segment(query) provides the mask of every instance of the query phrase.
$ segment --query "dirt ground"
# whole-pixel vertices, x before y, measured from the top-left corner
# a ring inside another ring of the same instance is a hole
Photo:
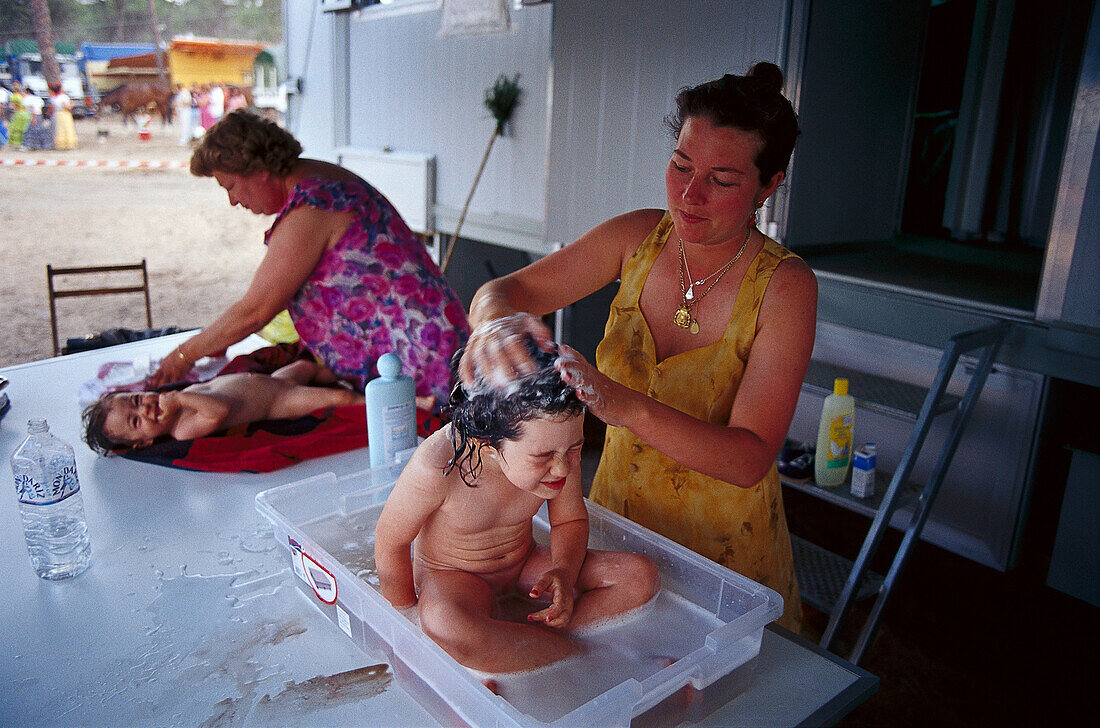
[[[89,119],[76,121],[79,149],[71,151],[22,151],[0,147],[0,248],[3,252],[5,282],[0,294],[0,367],[49,358],[52,350],[46,267],[148,262],[153,326],[202,327],[244,292],[264,252],[261,236],[272,220],[229,205],[224,192],[213,179],[193,177],[186,168],[191,148],[177,144],[177,128],[150,123],[151,139],[142,141],[135,126],[125,127],[115,118],[100,121]],[[146,328],[141,294],[62,300],[57,304],[61,340],[114,327]],[[29,166],[29,161],[56,160],[180,163],[180,168],[157,168],[74,166]],[[86,276],[58,283],[70,287],[102,286]],[[7,164],[10,160],[27,160],[26,167]]]

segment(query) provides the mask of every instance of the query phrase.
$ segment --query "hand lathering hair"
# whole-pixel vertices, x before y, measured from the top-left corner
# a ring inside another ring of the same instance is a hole
[[[464,484],[473,487],[482,467],[481,448],[486,445],[498,449],[504,440],[514,440],[520,438],[524,421],[546,416],[582,414],[585,408],[572,387],[564,383],[554,365],[557,353],[543,351],[528,337],[527,344],[532,358],[539,366],[537,372],[519,379],[504,390],[490,387],[473,387],[469,392],[460,382],[455,386],[450,397],[451,429],[450,435],[454,453],[443,474],[448,474],[457,466]],[[456,368],[465,349],[459,349],[453,360]]]

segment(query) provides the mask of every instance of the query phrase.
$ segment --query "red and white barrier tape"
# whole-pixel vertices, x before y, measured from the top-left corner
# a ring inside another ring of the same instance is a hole
[[[70,160],[48,159],[0,159],[0,166],[29,166],[84,167],[131,168],[183,168],[189,166],[189,162],[179,161],[142,161],[120,160]]]

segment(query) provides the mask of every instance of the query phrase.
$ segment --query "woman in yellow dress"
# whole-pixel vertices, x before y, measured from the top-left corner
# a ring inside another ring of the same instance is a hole
[[[61,85],[57,83],[50,86],[51,96],[50,102],[53,108],[54,126],[55,130],[53,149],[58,150],[67,150],[76,149],[78,142],[72,112],[73,105],[71,99],[62,89]]]
[[[17,81],[13,86],[13,90],[9,100],[13,110],[9,127],[8,146],[21,149],[24,145],[24,137],[31,121],[32,116],[24,102],[24,91]]]
[[[515,273],[483,285],[471,304],[470,322],[474,327],[461,373],[464,382],[503,385],[533,369],[522,342],[527,335],[546,348],[552,337],[539,318],[621,279],[593,366],[568,347],[561,347],[558,368],[593,413],[609,425],[591,496],[595,501],[779,592],[785,601],[782,625],[799,630],[801,607],[775,461],[792,418],[814,341],[817,289],[814,274],[803,261],[755,228],[755,212],[781,183],[799,130],[793,108],[781,94],[782,74],[772,63],[759,63],[745,76],[730,75],[680,92],[670,126],[677,141],[665,172],[667,210],[637,210],[600,224],[573,243]]]

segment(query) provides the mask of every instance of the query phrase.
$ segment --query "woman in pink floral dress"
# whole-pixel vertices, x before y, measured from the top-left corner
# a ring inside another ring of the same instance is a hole
[[[470,334],[463,306],[426,251],[387,199],[362,179],[335,164],[300,158],[301,146],[286,130],[250,112],[239,110],[229,114],[208,131],[191,157],[191,172],[199,176],[213,176],[227,192],[231,204],[240,205],[258,214],[277,214],[265,237],[268,250],[245,294],[211,324],[166,356],[150,382],[156,385],[180,379],[200,357],[218,353],[262,327],[284,308],[288,310],[303,344],[334,375],[361,390],[377,374],[376,361],[384,353],[395,352],[416,382],[417,396],[433,396],[446,403],[451,385],[450,359]]]

